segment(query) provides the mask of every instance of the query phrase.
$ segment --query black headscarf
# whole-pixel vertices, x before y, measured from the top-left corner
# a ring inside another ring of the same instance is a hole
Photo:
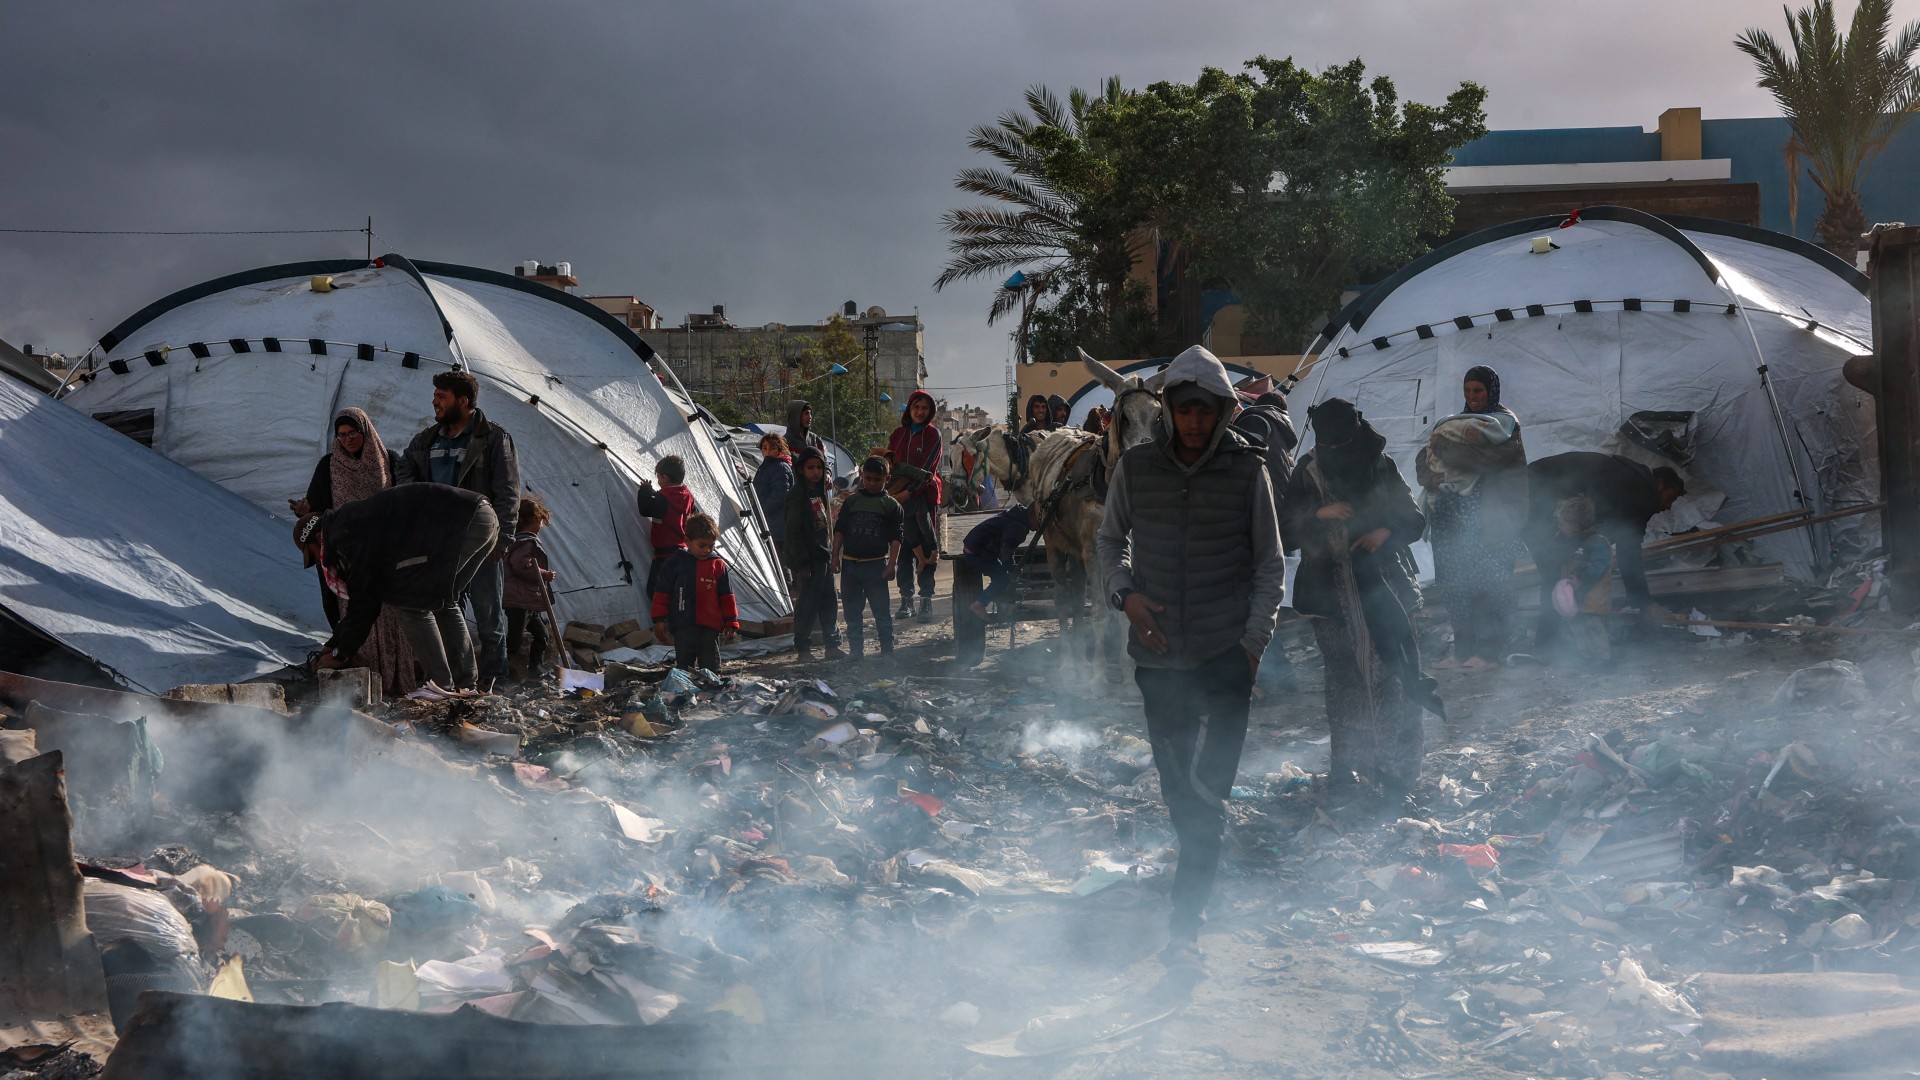
[[[1487,387],[1489,398],[1487,412],[1497,411],[1501,405],[1501,386],[1498,374],[1490,366],[1478,365],[1468,370],[1463,379],[1463,383],[1469,381],[1481,383]],[[1463,408],[1463,411],[1470,412],[1474,410]]]
[[[1386,440],[1363,416],[1350,401],[1332,397],[1310,408],[1307,413],[1317,441],[1312,455],[1330,488],[1329,495],[1344,501],[1360,497],[1370,490],[1374,476],[1374,467],[1385,449]]]

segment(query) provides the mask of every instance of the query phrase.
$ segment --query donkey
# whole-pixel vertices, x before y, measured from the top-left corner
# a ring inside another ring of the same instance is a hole
[[[1104,438],[1070,427],[1018,437],[997,425],[964,436],[1003,490],[1033,507],[1045,542],[1063,641],[1075,642],[1084,660],[1092,663],[1103,641],[1108,680],[1120,679],[1123,640],[1102,596],[1095,596],[1091,621],[1084,618],[1088,588],[1098,593],[1096,539],[1104,511],[1105,490],[1122,451],[1149,440],[1159,407],[1159,372],[1147,379],[1123,376],[1081,352],[1082,363],[1095,378],[1115,391],[1114,419]]]

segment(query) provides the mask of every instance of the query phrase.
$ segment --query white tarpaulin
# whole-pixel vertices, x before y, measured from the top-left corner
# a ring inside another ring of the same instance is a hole
[[[154,449],[276,514],[287,515],[287,500],[303,496],[317,460],[330,449],[333,415],[349,405],[366,409],[388,447],[398,451],[431,422],[431,377],[455,364],[471,369],[480,382],[479,408],[515,439],[523,488],[539,496],[555,514],[541,541],[553,560],[559,618],[606,624],[632,618],[647,622],[652,604],[644,589],[651,552],[647,524],[635,508],[635,487],[665,455],[681,456],[699,509],[715,517],[743,617],[762,621],[787,615],[791,604],[762,520],[731,459],[642,358],[652,352],[612,317],[559,290],[476,268],[420,264],[418,277],[405,261],[390,256],[382,266],[347,261],[270,267],[210,282],[159,301],[102,338],[105,362],[66,399],[91,416],[152,410]],[[315,291],[310,278],[331,275],[332,291]]]
[[[9,380],[0,380],[0,567],[0,609],[102,666],[134,689],[157,693],[185,683],[237,682],[301,662],[326,636],[315,576],[302,568],[287,525],[249,502],[70,408]]]
[[[1388,440],[1388,450],[1408,476],[1433,424],[1461,408],[1461,378],[1474,365],[1489,365],[1501,376],[1503,403],[1519,414],[1530,459],[1571,451],[1615,451],[1622,423],[1638,411],[1693,412],[1693,457],[1683,469],[1729,496],[1720,518],[1729,523],[1807,506],[1819,514],[1873,501],[1873,401],[1844,382],[1840,369],[1847,357],[1870,352],[1871,319],[1862,276],[1829,255],[1791,238],[1724,223],[1684,220],[1679,227],[1634,211],[1598,207],[1567,228],[1545,219],[1489,229],[1450,244],[1389,278],[1344,310],[1301,387],[1312,403],[1338,396],[1353,401]],[[1831,557],[1824,528],[1815,547],[1805,530],[1779,533],[1755,542],[1759,555],[1802,579]],[[1535,236],[1557,245],[1536,254]]]

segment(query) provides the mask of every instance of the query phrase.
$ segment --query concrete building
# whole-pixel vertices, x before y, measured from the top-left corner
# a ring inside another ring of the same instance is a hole
[[[605,311],[624,322],[627,327],[637,332],[657,330],[661,328],[661,318],[656,309],[634,296],[624,295],[603,295],[582,297],[589,303]]]
[[[1703,119],[1699,108],[1674,108],[1662,113],[1656,128],[1602,127],[1493,131],[1458,150],[1448,174],[1449,189],[1460,201],[1454,236],[1519,218],[1608,203],[1656,213],[1730,220],[1812,240],[1814,225],[1824,209],[1824,199],[1808,177],[1800,179],[1798,215],[1789,215],[1789,177],[1782,149],[1791,133],[1783,117]],[[1908,124],[1865,173],[1860,190],[1871,222],[1920,220],[1920,130]]]
[[[835,317],[804,324],[767,323],[760,326],[738,326],[729,320],[724,305],[715,305],[710,313],[690,313],[680,326],[635,329],[661,356],[684,385],[696,394],[723,395],[747,407],[745,399],[771,401],[785,394],[783,388],[807,377],[800,373],[802,356],[817,346]],[[897,409],[911,391],[925,385],[924,327],[917,315],[891,315],[877,305],[861,310],[849,300],[837,316],[872,358],[877,392],[887,394]],[[761,418],[780,421],[779,415]]]

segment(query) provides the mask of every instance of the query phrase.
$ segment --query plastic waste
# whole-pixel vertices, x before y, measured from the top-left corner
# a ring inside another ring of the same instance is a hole
[[[1771,706],[1776,713],[1800,713],[1826,708],[1852,709],[1865,705],[1869,700],[1867,684],[1859,668],[1850,661],[1835,659],[1798,670],[1788,677],[1772,699]]]
[[[466,927],[478,919],[481,909],[475,900],[463,893],[443,885],[432,885],[393,897],[387,902],[392,915],[392,933],[411,939],[432,938]]]
[[[87,877],[83,882],[83,900],[87,925],[97,943],[105,947],[124,942],[138,947],[159,966],[191,978],[196,989],[205,987],[205,977],[199,963],[199,948],[189,924],[160,891],[115,884]]]

